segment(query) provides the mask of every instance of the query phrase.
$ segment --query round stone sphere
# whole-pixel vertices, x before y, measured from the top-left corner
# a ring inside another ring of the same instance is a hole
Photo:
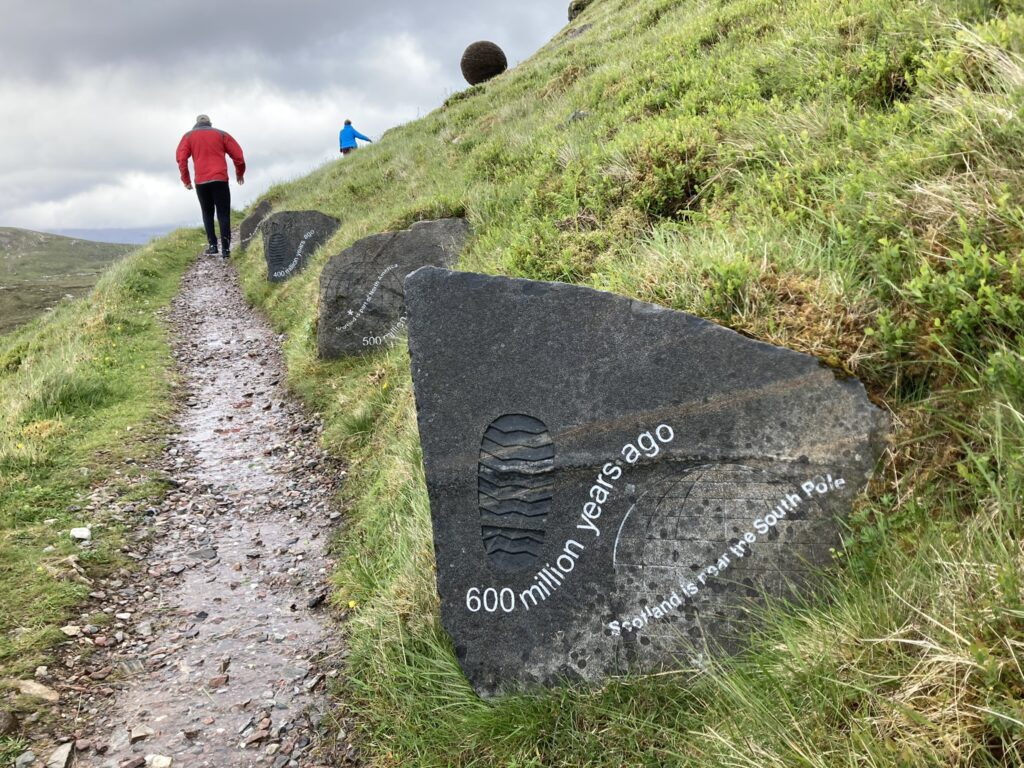
[[[470,85],[475,85],[485,82],[507,70],[507,59],[501,48],[493,42],[485,41],[477,41],[466,48],[461,60],[461,70],[464,77]]]
[[[592,0],[571,0],[568,10],[568,18],[571,23],[584,10],[591,4]]]

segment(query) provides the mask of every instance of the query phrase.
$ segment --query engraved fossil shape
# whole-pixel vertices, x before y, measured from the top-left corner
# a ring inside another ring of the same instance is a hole
[[[269,252],[270,260],[276,265],[283,267],[287,266],[288,262],[288,257],[286,253],[286,238],[282,232],[273,232],[270,237],[269,244]]]
[[[486,430],[483,437],[478,468],[478,500],[481,517],[482,539],[491,564],[500,570],[513,571],[528,568],[538,560],[544,540],[546,519],[552,500],[554,480],[554,445],[546,425],[534,417],[512,413],[496,419]]]

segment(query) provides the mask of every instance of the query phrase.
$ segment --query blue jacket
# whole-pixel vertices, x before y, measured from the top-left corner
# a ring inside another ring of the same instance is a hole
[[[357,131],[352,125],[345,125],[339,135],[340,148],[345,149],[357,147],[356,139],[360,139],[372,143],[371,139]]]

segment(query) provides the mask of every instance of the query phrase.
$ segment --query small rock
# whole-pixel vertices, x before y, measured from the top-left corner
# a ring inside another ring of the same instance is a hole
[[[173,761],[171,757],[160,755],[150,755],[146,757],[145,764],[148,768],[171,768]]]
[[[151,637],[154,633],[152,623],[147,621],[139,624],[137,628],[137,632],[140,636],[145,637]]]
[[[87,542],[91,540],[91,531],[88,527],[71,528],[70,535],[73,540],[81,542]]]
[[[212,547],[202,548],[188,553],[188,557],[200,560],[212,560],[217,558],[217,550]]]
[[[209,680],[208,684],[210,688],[215,689],[221,688],[227,685],[229,681],[229,675],[223,674],[214,677]]]
[[[0,737],[5,737],[14,734],[17,730],[19,725],[17,717],[12,713],[4,710],[0,710]]]
[[[140,756],[128,759],[121,762],[119,768],[143,768],[146,764],[145,758]]]
[[[246,741],[246,746],[252,745],[265,739],[270,735],[268,730],[256,730]]]
[[[30,750],[21,754],[16,760],[14,764],[15,768],[30,768],[36,762],[36,755]]]
[[[305,687],[306,691],[309,692],[315,689],[324,679],[324,675],[319,674],[306,682]]]
[[[46,768],[66,768],[69,764],[74,746],[71,741],[62,745],[51,754],[46,763]]]
[[[103,681],[113,673],[113,666],[106,666],[91,673],[90,678],[95,681]]]
[[[80,637],[82,634],[82,628],[78,626],[70,625],[61,628],[62,633],[68,637],[73,638]]]
[[[130,741],[133,744],[151,737],[155,735],[155,731],[147,726],[143,725],[139,725],[131,730]]]
[[[48,687],[34,681],[28,680],[17,681],[17,686],[21,694],[41,699],[50,703],[58,703],[60,698],[59,693]]]

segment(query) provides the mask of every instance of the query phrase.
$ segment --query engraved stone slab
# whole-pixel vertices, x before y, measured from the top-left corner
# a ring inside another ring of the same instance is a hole
[[[283,282],[304,269],[311,254],[334,234],[341,224],[338,220],[316,211],[287,211],[274,214],[265,219],[260,227],[263,237],[264,254],[267,264],[269,282]]]
[[[443,624],[453,639],[459,663],[476,690],[484,696],[567,680],[599,681],[611,675],[702,664],[708,655],[740,649],[757,615],[749,611],[765,595],[808,594],[815,570],[830,563],[841,519],[865,485],[884,443],[889,422],[856,380],[840,380],[813,357],[755,341],[691,315],[581,287],[422,268],[405,279],[410,354],[432,519]]]
[[[408,230],[374,235],[358,241],[346,250],[330,259],[321,275],[318,338],[319,355],[323,358],[336,358],[370,352],[396,343],[404,332],[406,323],[403,281],[407,274],[423,266],[451,266],[456,262],[470,230],[469,222],[459,217],[417,222]]]
[[[270,214],[272,209],[272,205],[269,200],[262,200],[255,208],[250,215],[243,220],[239,229],[239,235],[240,245],[244,248],[253,237],[261,224]]]

